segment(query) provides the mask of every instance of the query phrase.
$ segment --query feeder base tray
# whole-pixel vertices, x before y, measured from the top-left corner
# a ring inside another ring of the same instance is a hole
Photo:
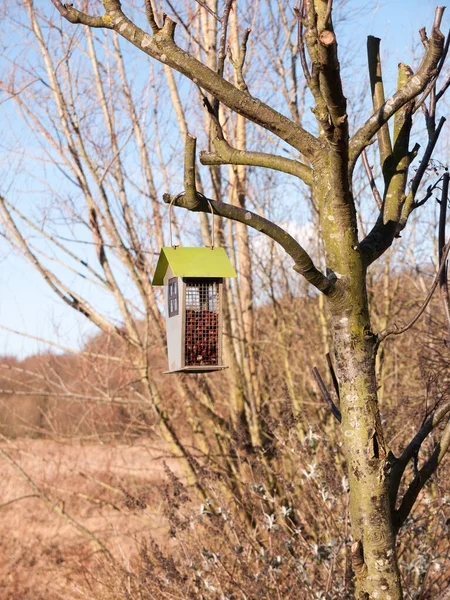
[[[180,373],[206,373],[223,370],[228,368],[228,366],[208,365],[201,365],[197,366],[187,366],[177,369],[170,371],[164,371],[163,374]]]

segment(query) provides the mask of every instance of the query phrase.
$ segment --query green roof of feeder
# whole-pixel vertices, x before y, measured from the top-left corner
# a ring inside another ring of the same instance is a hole
[[[175,277],[203,277],[232,278],[236,277],[236,273],[224,249],[216,247],[212,249],[210,248],[188,247],[162,247],[152,282],[153,285],[164,285],[164,277],[169,265]]]

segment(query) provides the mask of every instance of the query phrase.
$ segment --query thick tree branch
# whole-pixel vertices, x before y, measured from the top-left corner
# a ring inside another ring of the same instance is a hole
[[[372,97],[372,102],[374,111],[378,111],[385,103],[385,99],[384,86],[382,76],[380,53],[380,39],[373,36],[368,36],[367,43],[368,65]],[[380,166],[384,174],[386,162],[390,157],[392,153],[392,148],[388,124],[384,124],[379,130],[377,134],[380,157]]]
[[[358,158],[364,147],[366,147],[372,138],[380,129],[400,108],[415,98],[423,91],[435,73],[444,50],[444,45],[445,39],[438,27],[435,20],[426,51],[423,59],[415,74],[408,82],[380,107],[352,137],[350,143],[350,169],[352,170]]]
[[[331,21],[331,2],[326,3],[319,3],[316,5],[317,15],[317,31],[318,37],[317,52],[320,63],[319,79],[319,83],[321,94],[325,102],[333,127],[333,142],[348,145],[348,129],[347,102],[343,92],[339,61],[337,51],[337,44]]]
[[[383,224],[390,223],[397,223],[400,219],[405,199],[408,171],[412,158],[409,152],[409,143],[412,124],[412,114],[413,102],[407,102],[394,114],[393,149],[391,155],[384,166],[385,189],[383,207]],[[409,66],[402,63],[398,64],[398,78],[397,89],[400,90],[406,85],[413,75],[412,71]]]
[[[312,169],[298,161],[277,155],[258,152],[254,152],[236,149],[229,145],[227,141],[223,139],[216,139],[214,142],[215,153],[204,151],[200,153],[200,162],[204,165],[218,165],[227,164],[253,166],[273,169],[293,175],[303,180],[307,185],[311,185],[312,181]]]
[[[414,202],[416,194],[423,176],[429,164],[433,152],[446,119],[442,117],[436,130],[429,140],[423,157],[416,172],[407,196],[399,195],[402,209],[399,220],[391,219],[385,219],[384,212],[381,212],[373,228],[360,244],[360,248],[364,257],[364,261],[367,267],[380,257],[392,244],[395,238],[406,225],[407,221],[412,210],[422,205],[424,202],[416,203]],[[417,144],[405,159],[411,162],[418,149]]]
[[[301,245],[288,233],[277,225],[261,216],[240,207],[212,200],[197,193],[197,201],[195,205],[188,202],[184,193],[174,197],[166,193],[163,198],[167,204],[173,201],[173,205],[188,209],[192,211],[209,213],[212,205],[214,213],[220,216],[240,222],[266,235],[279,244],[294,261],[294,269],[306,278],[308,282],[326,295],[338,294],[334,280],[328,278],[316,268],[311,258]]]
[[[227,35],[229,18],[230,12],[232,8],[233,0],[226,0],[223,14],[220,20],[221,24],[221,32],[219,41],[218,60],[218,66],[217,71],[220,76],[223,77],[225,64],[226,55]]]
[[[260,100],[239,89],[204,64],[175,44],[174,37],[176,24],[167,16],[161,29],[156,35],[150,36],[126,17],[121,8],[120,0],[103,0],[107,16],[90,19],[97,19],[95,26],[103,26],[114,30],[141,51],[164,64],[173,68],[191,80],[197,85],[212,95],[215,99],[234,111],[266,129],[311,159],[320,148],[318,140],[304,129]],[[57,0],[53,0],[60,13],[73,23],[87,24],[85,15],[74,9],[63,5]]]
[[[145,10],[147,18],[147,20],[154,34],[158,33],[160,29],[156,20],[154,11],[152,3],[152,0],[145,0]]]
[[[51,0],[53,4],[63,18],[74,24],[82,24],[89,27],[100,28],[111,28],[111,21],[107,14],[100,16],[92,16],[78,10],[71,4],[64,4],[59,0]]]
[[[311,71],[310,76],[306,62],[306,58],[302,63],[309,88],[316,104],[312,110],[319,125],[320,133],[329,138],[332,134],[331,118],[324,98],[320,86],[321,61],[318,46],[319,46],[315,7],[313,0],[303,0],[304,17],[301,22],[305,25],[305,34],[304,38],[306,46],[311,62]]]
[[[436,92],[436,83],[439,76],[441,72],[447,56],[450,44],[450,33],[448,33],[445,44],[443,53],[437,68],[436,73],[431,81],[425,90],[421,98],[415,102],[414,113],[420,108],[425,106],[425,102],[428,97],[431,93],[433,97],[430,103],[433,113],[436,105],[439,100],[445,92],[445,84],[438,94]],[[445,7],[438,7],[438,9],[445,9]]]
[[[195,205],[197,196],[196,185],[196,168],[195,164],[196,156],[196,138],[190,134],[187,134],[185,141],[184,168],[185,197],[187,205]]]

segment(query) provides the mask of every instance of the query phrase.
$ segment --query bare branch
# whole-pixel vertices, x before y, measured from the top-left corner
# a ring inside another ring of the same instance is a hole
[[[110,552],[94,533],[86,528],[72,517],[65,511],[64,507],[50,499],[44,491],[17,462],[13,459],[11,455],[4,450],[0,448],[0,455],[10,463],[13,467],[27,482],[31,488],[44,502],[50,510],[61,517],[77,530],[85,537],[92,542],[97,549],[105,554],[110,560],[114,561],[113,557]]]
[[[219,15],[209,7],[207,3],[202,0],[194,0],[198,3],[197,4],[203,8],[212,16],[219,22],[221,22],[221,19]]]
[[[423,91],[435,73],[444,50],[444,45],[445,39],[439,28],[434,26],[430,37],[429,44],[422,61],[415,74],[406,84],[403,88],[399,90],[377,110],[353,136],[350,142],[350,164],[352,170],[363,148],[367,146],[371,139],[379,130],[401,107],[415,98]]]
[[[219,41],[218,60],[218,66],[217,71],[220,76],[223,77],[225,64],[226,55],[227,35],[229,17],[233,2],[233,0],[226,0],[224,12],[220,20],[221,24],[221,32]]]
[[[11,235],[16,241],[22,251],[34,266],[55,293],[67,304],[88,318],[104,332],[115,334],[122,338],[126,335],[120,329],[115,327],[76,293],[65,286],[54,274],[44,267],[37,257],[31,250],[29,246],[13,220],[5,204],[3,197],[0,196],[0,207],[5,218],[4,221],[6,227],[8,227]],[[136,345],[137,341],[131,338],[127,338],[130,343]]]
[[[204,64],[177,46],[174,40],[175,24],[170,18],[166,17],[164,24],[157,36],[151,37],[126,17],[121,9],[119,0],[105,0],[104,4],[113,29],[144,53],[177,70],[209,93],[217,100],[248,119],[260,125],[301,152],[309,158],[313,158],[315,152],[319,150],[319,142],[316,138],[290,119],[279,113],[260,100],[239,89],[209,68]]]
[[[396,499],[402,476],[410,460],[417,455],[423,443],[427,437],[444,419],[450,413],[450,400],[447,400],[446,402],[438,406],[423,424],[407,446],[400,457],[394,461],[390,477],[390,486],[391,506],[395,508]]]
[[[383,205],[383,202],[380,194],[378,190],[373,176],[372,169],[368,161],[366,150],[364,149],[362,152],[362,158],[363,162],[372,192],[376,202],[378,209],[381,210]]]
[[[301,64],[305,79],[308,85],[311,79],[311,75],[308,66],[306,58],[304,41],[303,34],[304,3],[304,0],[300,0],[300,7],[294,7],[294,12],[297,18],[298,24],[298,45],[300,56]]]
[[[372,104],[375,111],[379,110],[385,103],[385,96],[382,75],[380,52],[380,39],[373,36],[368,36],[367,43],[368,66],[372,95]],[[386,162],[392,154],[392,147],[388,125],[386,124],[379,129],[377,136],[380,155],[380,164],[383,172]]]
[[[340,400],[340,395],[339,384],[333,365],[331,358],[330,353],[326,353],[326,358],[330,373],[332,378],[333,384],[338,400]]]
[[[145,2],[145,10],[148,22],[152,30],[155,35],[160,31],[160,27],[159,27],[155,17],[154,8],[153,10],[152,0],[144,0]]]
[[[397,529],[401,527],[410,513],[420,492],[428,481],[436,471],[448,450],[450,445],[450,420],[449,420],[442,434],[441,439],[436,445],[432,455],[419,471],[409,486],[403,497],[402,501],[398,510],[394,514],[394,522]]]
[[[316,268],[309,255],[293,237],[276,224],[252,212],[240,207],[213,200],[197,194],[197,202],[195,206],[187,204],[184,194],[173,197],[166,193],[163,198],[166,203],[173,201],[173,205],[185,208],[195,212],[211,212],[210,205],[212,206],[215,214],[247,225],[266,235],[278,243],[294,261],[294,270],[301,274],[315,287],[326,295],[338,294],[334,280],[329,279]]]
[[[364,261],[367,267],[371,264],[391,246],[395,238],[406,225],[409,216],[412,210],[424,203],[422,202],[415,204],[414,199],[423,176],[429,164],[433,152],[446,119],[442,117],[436,130],[429,141],[406,198],[401,198],[402,202],[402,208],[400,218],[396,220],[385,219],[384,214],[380,214],[373,228],[360,244],[360,249],[364,256]],[[410,153],[411,159],[417,152],[417,144]]]
[[[184,170],[185,197],[187,208],[190,205],[195,205],[197,201],[196,178],[195,157],[196,159],[196,138],[188,133],[185,140]]]
[[[73,24],[82,24],[87,26],[97,28],[111,28],[111,23],[107,15],[94,17],[76,9],[70,4],[64,4],[59,0],[51,0],[54,5],[62,17],[63,17]]]
[[[427,189],[427,191],[424,197],[420,200],[415,202],[414,205],[414,209],[419,208],[419,207],[424,205],[432,196],[434,191],[440,183],[442,180],[443,176],[440,176],[434,184],[430,184]]]
[[[445,270],[447,257],[450,251],[450,240],[444,247],[442,252],[440,265],[431,287],[421,307],[418,312],[405,326],[401,327],[395,324],[394,324],[378,334],[378,344],[391,335],[400,335],[404,333],[412,327],[416,323],[423,313],[428,305],[439,283],[441,277],[441,273]]]
[[[445,172],[443,176],[443,182],[440,209],[438,240],[439,257],[439,261],[441,265],[446,262],[443,256],[446,238],[446,220],[448,201],[449,180],[450,176],[449,172]],[[439,283],[440,291],[440,295],[443,303],[444,311],[447,320],[448,336],[448,340],[450,344],[450,296],[448,282],[448,276],[447,272],[448,262],[441,273]]]
[[[251,30],[247,29],[244,33],[242,41],[240,45],[238,57],[234,59],[230,46],[228,49],[229,59],[235,70],[236,82],[239,89],[244,92],[249,93],[248,88],[243,76],[243,69],[245,62],[247,50],[247,46],[249,37]]]
[[[229,164],[253,166],[268,168],[291,174],[300,178],[308,185],[312,185],[312,178],[313,172],[311,168],[295,160],[272,154],[239,150],[230,146],[226,140],[220,140],[216,139],[214,142],[215,153],[204,151],[200,153],[200,160],[202,164],[207,165]]]
[[[332,136],[333,145],[340,143],[348,146],[348,126],[347,103],[343,90],[338,57],[336,38],[330,20],[332,2],[328,1],[325,13],[323,3],[316,5],[317,11],[317,29],[316,59],[319,72],[319,80],[320,92],[328,111],[332,126]]]
[[[417,170],[411,185],[410,195],[411,195],[413,200],[414,199],[424,174],[427,168],[439,137],[443,126],[446,120],[445,117],[441,117],[440,121],[436,130],[428,142],[426,150]]]
[[[324,399],[327,404],[330,411],[340,424],[342,419],[341,413],[334,403],[322,378],[317,368],[315,366],[312,370],[314,376]]]
[[[329,24],[331,16],[333,0],[327,0],[327,9],[324,20],[324,25],[325,27]]]

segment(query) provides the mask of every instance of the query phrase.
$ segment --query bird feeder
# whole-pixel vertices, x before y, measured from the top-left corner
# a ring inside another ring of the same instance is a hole
[[[192,372],[201,373],[220,370],[228,368],[222,364],[222,306],[223,280],[227,277],[236,277],[235,271],[224,249],[213,247],[209,248],[187,247],[165,247],[161,250],[152,284],[165,287],[165,307],[169,371],[165,373],[180,372]]]

